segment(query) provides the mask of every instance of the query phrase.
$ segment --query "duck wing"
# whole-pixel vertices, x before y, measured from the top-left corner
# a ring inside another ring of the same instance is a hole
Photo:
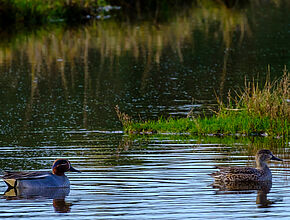
[[[22,180],[37,179],[41,179],[46,177],[50,175],[52,173],[45,171],[25,172],[19,171],[17,172],[5,171],[3,176],[2,177],[2,178],[7,185],[7,186],[11,188],[12,187],[13,189],[16,185],[17,180]]]
[[[256,174],[260,171],[255,168],[247,167],[216,167],[221,171],[219,172],[230,174],[228,173],[235,174]]]
[[[239,181],[259,181],[259,177],[263,174],[263,171],[254,168],[246,167],[216,167],[221,170],[216,172],[215,172],[212,174],[211,175],[216,179],[214,180],[224,182]]]
[[[2,179],[13,179],[17,180],[26,179],[35,179],[44,178],[52,173],[45,171],[23,172],[21,171],[16,172],[6,171],[5,170],[4,176],[3,174]]]

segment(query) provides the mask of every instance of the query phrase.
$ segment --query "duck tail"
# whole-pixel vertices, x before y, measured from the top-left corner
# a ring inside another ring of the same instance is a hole
[[[8,187],[9,188],[15,188],[16,186],[16,180],[14,179],[3,179],[6,184]]]
[[[4,175],[1,176],[1,177],[8,187],[9,188],[15,188],[17,183],[17,180],[15,178],[11,178],[11,176],[10,176],[12,172],[6,171],[4,171]]]

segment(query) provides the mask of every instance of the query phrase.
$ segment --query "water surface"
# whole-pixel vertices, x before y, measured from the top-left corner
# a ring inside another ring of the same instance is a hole
[[[190,110],[196,115],[213,114],[209,109],[216,106],[215,94],[226,99],[228,90],[238,89],[244,85],[245,77],[250,80],[257,77],[262,83],[268,73],[273,79],[281,76],[284,65],[289,66],[289,34],[290,6],[288,1],[252,1],[239,8],[231,9],[211,1],[200,1],[200,3],[159,21],[148,19],[135,20],[114,18],[75,27],[67,27],[58,24],[32,30],[20,30],[16,33],[1,32],[0,55],[0,170],[49,170],[54,159],[61,157],[69,158],[74,166],[81,170],[81,174],[68,174],[71,181],[71,191],[24,192],[14,191],[4,194],[6,187],[4,182],[0,182],[0,218],[25,218],[92,219],[137,219],[236,218],[276,217],[287,218],[289,210],[289,185],[288,176],[289,144],[285,141],[252,138],[246,141],[240,138],[188,137],[152,137],[146,140],[135,137],[129,139],[123,132],[114,110],[115,104],[135,119],[154,119],[160,116],[185,117]],[[264,193],[256,189],[223,191],[213,187],[213,179],[209,174],[216,171],[215,166],[253,166],[253,154],[260,148],[269,148],[278,156],[284,159],[284,163],[272,163],[273,181],[270,192]]]
[[[212,186],[214,182],[210,174],[216,171],[215,166],[253,166],[253,154],[256,148],[264,147],[259,142],[252,145],[227,143],[227,140],[215,139],[200,140],[196,139],[185,139],[175,140],[167,137],[150,139],[146,141],[130,139],[114,134],[101,135],[93,132],[81,133],[70,133],[71,141],[65,141],[61,148],[57,145],[46,145],[35,147],[10,147],[9,151],[14,150],[13,156],[7,157],[7,149],[1,149],[0,153],[1,161],[12,168],[30,170],[49,168],[53,160],[61,155],[70,158],[73,165],[83,172],[79,174],[69,173],[68,175],[71,181],[71,188],[67,195],[63,192],[49,192],[15,196],[3,195],[0,201],[1,217],[46,219],[55,218],[68,219],[73,216],[77,218],[86,219],[96,218],[101,219],[148,219],[225,218],[236,218],[273,217],[288,217],[288,205],[290,200],[288,175],[289,171],[288,160],[289,162],[288,149],[273,149],[276,155],[284,159],[284,163],[276,162],[271,164],[273,179],[271,190],[260,196],[261,192],[255,189],[231,190],[221,190]],[[3,193],[6,189],[5,184],[1,181],[0,189]]]

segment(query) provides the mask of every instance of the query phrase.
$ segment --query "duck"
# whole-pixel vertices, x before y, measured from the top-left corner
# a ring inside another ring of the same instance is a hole
[[[3,181],[7,184],[8,188],[34,188],[32,189],[41,188],[70,188],[70,183],[68,177],[64,173],[68,171],[75,172],[81,172],[73,167],[68,159],[56,159],[52,166],[52,172],[46,171],[34,171],[28,172],[20,171],[14,172],[6,171],[2,177]]]
[[[272,181],[272,175],[271,171],[267,165],[268,160],[284,161],[283,160],[274,156],[271,151],[266,149],[262,149],[257,152],[255,157],[256,163],[256,168],[248,167],[215,167],[220,170],[211,174],[215,179],[216,182],[230,183],[231,182],[255,182]]]

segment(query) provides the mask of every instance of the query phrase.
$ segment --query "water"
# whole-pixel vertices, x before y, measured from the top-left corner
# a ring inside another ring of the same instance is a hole
[[[216,171],[215,166],[253,166],[253,155],[255,145],[250,147],[247,145],[226,143],[220,139],[199,140],[195,139],[175,140],[169,137],[155,138],[146,141],[138,139],[132,140],[125,137],[121,134],[99,134],[95,132],[79,133],[70,133],[71,140],[63,143],[61,148],[57,145],[45,145],[37,147],[13,147],[1,149],[1,161],[5,161],[15,169],[21,169],[25,163],[25,170],[44,169],[50,167],[53,160],[61,155],[69,157],[74,167],[82,170],[81,174],[69,173],[68,175],[71,181],[71,188],[69,194],[65,197],[61,196],[64,192],[43,194],[39,192],[32,196],[26,195],[19,197],[7,196],[3,195],[0,201],[1,217],[37,219],[41,218],[50,219],[56,218],[67,219],[74,217],[82,219],[165,219],[208,218],[212,219],[221,218],[236,218],[273,217],[288,217],[289,192],[288,165],[288,148],[284,150],[275,150],[276,155],[284,159],[284,163],[276,162],[271,164],[273,176],[273,183],[270,193],[266,193],[267,201],[259,202],[258,192],[254,189],[238,191],[222,191],[212,186],[214,182],[210,174]],[[7,162],[12,157],[5,157],[6,151],[14,149],[13,160],[14,164]],[[5,184],[1,181],[0,189],[3,193],[6,189]],[[62,198],[53,199],[56,194]]]
[[[218,4],[205,4],[212,1],[201,1],[200,5],[176,13],[159,23],[151,20],[125,21],[111,19],[77,27],[49,26],[32,31],[20,30],[16,33],[1,33],[0,54],[0,170],[49,170],[55,158],[68,157],[74,166],[83,172],[79,174],[69,173],[71,191],[7,192],[5,183],[0,181],[0,218],[31,219],[49,218],[68,219],[175,219],[258,218],[288,218],[289,184],[288,176],[289,144],[278,140],[271,141],[266,138],[247,139],[226,137],[221,138],[211,137],[162,136],[158,137],[127,137],[123,132],[114,110],[115,105],[136,119],[153,119],[161,116],[184,117],[191,110],[195,115],[211,114],[210,108],[216,108],[216,95],[226,98],[228,90],[243,87],[245,78],[259,77],[261,84],[270,70],[272,79],[281,76],[285,64],[289,67],[289,3],[263,2],[253,1],[239,10],[230,10]],[[269,193],[255,189],[222,191],[212,186],[214,182],[210,174],[216,171],[215,166],[253,166],[253,155],[261,148],[270,149],[285,161],[272,163],[273,182]]]

